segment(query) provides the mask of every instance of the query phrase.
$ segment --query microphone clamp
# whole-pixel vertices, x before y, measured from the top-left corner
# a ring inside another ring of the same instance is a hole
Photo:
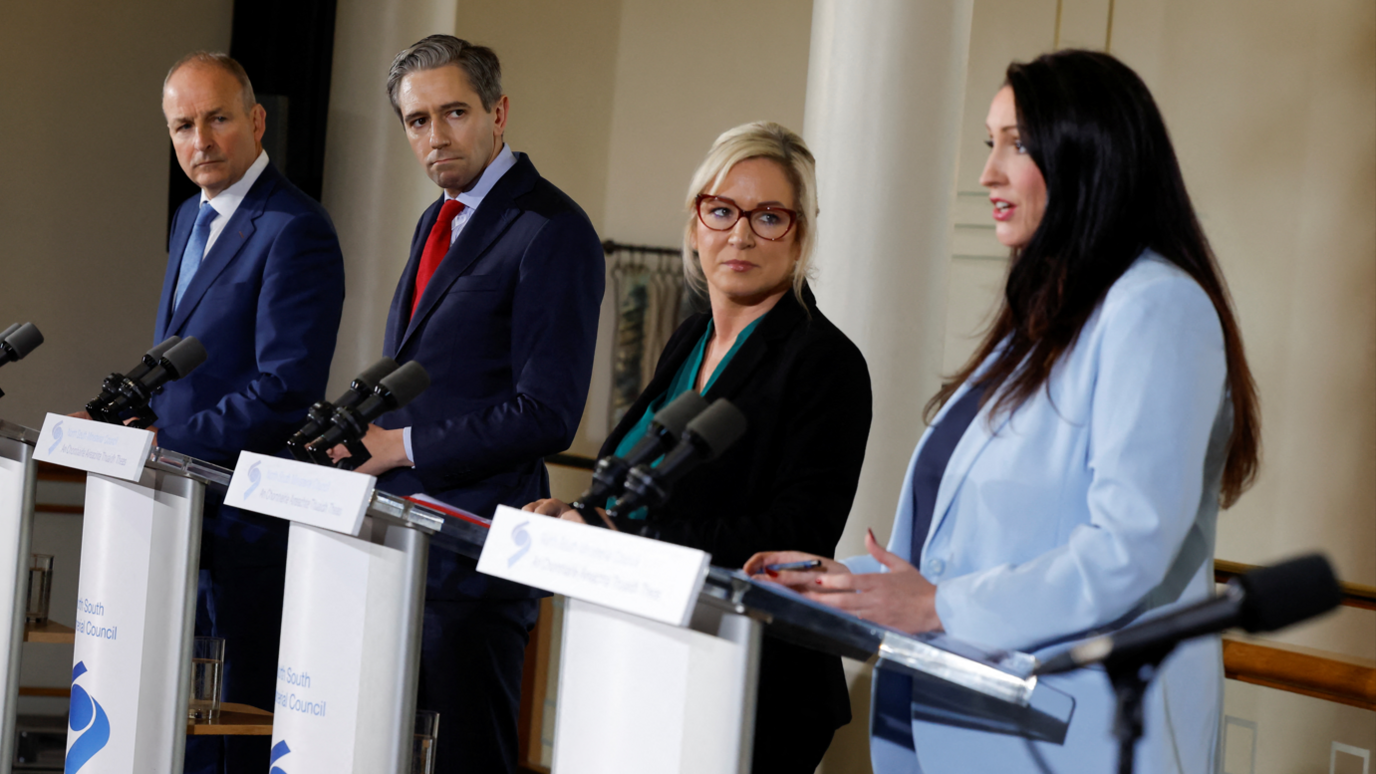
[[[297,461],[325,465],[333,464],[325,451],[312,448],[310,443],[319,433],[322,428],[327,427],[336,409],[330,401],[320,400],[311,405],[308,411],[308,422],[288,440],[287,445],[289,451]]]
[[[636,503],[640,506],[659,506],[668,500],[670,492],[659,480],[648,465],[640,465],[628,470],[625,479],[625,496],[621,501]],[[623,516],[621,505],[620,501],[617,506],[609,509],[609,514],[616,518]]]

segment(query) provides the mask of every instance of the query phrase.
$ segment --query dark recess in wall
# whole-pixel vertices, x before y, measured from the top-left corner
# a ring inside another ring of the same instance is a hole
[[[230,54],[243,65],[252,82],[258,100],[268,112],[264,146],[272,163],[294,184],[316,200],[321,199],[336,10],[336,0],[296,0],[286,3],[263,0],[234,0]],[[169,144],[170,169],[169,174],[168,229],[173,211],[187,199],[200,191],[183,173]]]

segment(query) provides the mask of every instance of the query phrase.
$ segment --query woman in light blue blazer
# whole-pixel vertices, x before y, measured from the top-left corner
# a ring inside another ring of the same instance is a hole
[[[943,630],[959,640],[1048,656],[1080,639],[1198,601],[1213,593],[1212,560],[1217,510],[1233,503],[1254,478],[1260,445],[1256,394],[1225,285],[1193,210],[1166,129],[1151,95],[1136,74],[1106,53],[1063,51],[1010,67],[988,115],[990,155],[980,182],[990,190],[996,234],[1014,252],[1001,309],[978,351],[927,405],[930,426],[913,455],[887,551],[867,537],[869,555],[841,563],[825,559],[822,573],[778,573],[774,579],[835,607],[908,632]],[[1114,695],[1102,670],[1092,669],[1040,679],[1075,699],[1074,715],[1063,746],[910,719],[905,693],[898,733],[872,717],[872,759],[876,772],[1108,772],[1115,765]],[[1215,767],[1223,677],[1217,637],[1185,643],[1163,665],[1146,695],[1146,736],[1138,746],[1138,771],[1196,773]],[[752,557],[746,570],[806,556],[782,550]],[[882,704],[892,677],[878,672],[875,693]]]

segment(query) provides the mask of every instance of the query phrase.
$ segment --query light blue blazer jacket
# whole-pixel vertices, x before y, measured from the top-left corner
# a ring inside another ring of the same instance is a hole
[[[1044,657],[1097,630],[1143,614],[1152,617],[1213,593],[1212,562],[1220,477],[1232,420],[1225,389],[1226,367],[1221,325],[1211,301],[1194,279],[1149,250],[1113,285],[1046,386],[1012,414],[991,415],[992,401],[987,403],[956,446],[939,486],[934,516],[917,568],[937,587],[936,608],[946,632],[959,639],[992,647],[1025,650]],[[1167,661],[1148,695],[1147,736],[1139,746],[1139,771],[1196,773],[1211,770],[1215,763],[1222,690],[1221,648],[1216,637],[1183,646]],[[1019,738],[913,721],[915,752],[871,736],[875,772],[1037,772],[1026,741]],[[1057,774],[1113,771],[1113,695],[1103,671],[1086,670],[1042,680],[1076,699],[1074,717],[1064,746],[1036,743],[1037,749]],[[913,455],[899,501],[889,549],[911,561],[912,469],[929,430]],[[867,556],[848,561],[853,571],[874,572],[884,569]],[[945,404],[948,409],[969,389],[966,384]]]

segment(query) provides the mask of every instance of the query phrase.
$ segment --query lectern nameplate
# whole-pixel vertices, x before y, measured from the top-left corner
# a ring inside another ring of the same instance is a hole
[[[153,445],[153,435],[151,431],[48,413],[34,451],[35,459],[91,473],[137,482],[141,476]]]
[[[477,566],[480,572],[676,626],[687,626],[706,576],[710,555],[702,551],[656,540],[546,517],[499,505]]]
[[[287,520],[354,536],[358,535],[376,483],[375,477],[343,470],[249,452],[241,452],[226,495],[226,504]]]

